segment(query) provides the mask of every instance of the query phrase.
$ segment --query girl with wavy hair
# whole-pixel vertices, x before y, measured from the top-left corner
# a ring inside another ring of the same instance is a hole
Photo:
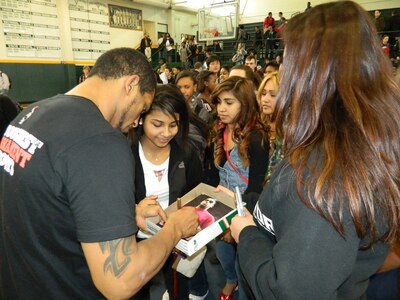
[[[292,18],[285,29],[285,56],[281,71],[281,80],[273,119],[276,123],[277,130],[284,139],[283,147],[285,158],[278,167],[258,200],[253,214],[234,218],[231,226],[232,234],[238,244],[238,265],[248,288],[248,295],[260,299],[358,299],[365,293],[369,278],[379,267],[385,259],[390,245],[400,238],[400,90],[393,80],[390,65],[382,50],[376,31],[367,12],[352,1],[338,1],[317,6]]]
[[[260,120],[259,108],[252,82],[244,78],[234,76],[228,78],[217,86],[211,97],[212,102],[216,107],[218,118],[211,133],[212,137],[211,151],[213,155],[213,184],[219,184],[233,191],[237,185],[241,192],[245,194],[252,192],[260,193],[261,191],[268,163],[268,155],[269,149],[268,136],[264,126]],[[236,246],[229,232],[227,232],[217,241],[216,252],[217,256],[220,261],[227,279],[226,283],[218,298],[224,300],[232,299],[234,293],[237,286],[237,275],[235,270]]]
[[[282,138],[276,134],[275,126],[275,122],[271,120],[273,114],[275,110],[276,102],[276,97],[279,87],[280,78],[279,77],[278,72],[273,72],[266,75],[262,81],[259,87],[257,94],[257,98],[261,109],[260,114],[261,121],[268,127],[268,131],[270,144],[270,148],[269,163],[265,179],[265,183],[268,183],[271,177],[273,172],[283,157],[282,150]]]

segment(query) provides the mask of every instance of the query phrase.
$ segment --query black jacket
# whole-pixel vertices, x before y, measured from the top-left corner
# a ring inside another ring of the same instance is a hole
[[[187,150],[181,148],[174,139],[170,143],[171,147],[168,170],[169,196],[169,205],[170,205],[177,200],[175,199],[184,195],[203,181],[204,174],[200,160],[197,152],[195,151],[189,146]],[[132,150],[135,160],[135,184],[136,204],[146,197],[146,190],[143,169],[139,155],[138,143],[134,143],[132,146]]]

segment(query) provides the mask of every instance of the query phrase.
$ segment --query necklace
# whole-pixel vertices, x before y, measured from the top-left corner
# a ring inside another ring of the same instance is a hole
[[[160,162],[161,157],[164,157],[164,154],[160,154],[154,155],[153,153],[149,152],[145,152],[145,155],[151,159],[149,160],[153,160],[158,162],[159,160]]]
[[[146,149],[147,147],[146,143],[141,142],[142,146],[143,152],[145,156],[148,160],[157,164],[165,161],[169,155],[170,153],[170,146],[168,145],[169,146],[163,148],[150,150]]]

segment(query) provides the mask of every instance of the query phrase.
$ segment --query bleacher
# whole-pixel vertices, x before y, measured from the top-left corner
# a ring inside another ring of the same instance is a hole
[[[226,65],[230,66],[234,65],[231,59],[235,53],[236,38],[220,41],[222,51],[218,51],[214,45],[206,46],[206,49],[212,49],[213,53],[221,57],[222,65]],[[243,24],[245,31],[249,34],[249,38],[246,42],[246,50],[250,50],[254,48],[255,34],[255,27],[258,26],[262,32],[263,30],[263,19],[262,21],[253,23]],[[158,65],[158,49],[154,48],[152,52],[152,64],[154,68]],[[386,9],[381,11],[386,20],[389,20],[391,12],[394,10],[392,9]],[[175,49],[175,57],[174,61],[169,65],[173,66],[180,65],[179,55]],[[258,54],[259,63],[263,64],[260,58],[265,58],[265,53],[262,52]],[[386,34],[391,34],[394,32],[389,32],[386,31],[378,33],[381,35]],[[396,49],[397,55],[400,55],[400,49]],[[368,11],[370,12],[372,19],[374,11]],[[279,20],[275,20],[277,26],[279,26]],[[292,17],[298,13],[292,14]],[[281,51],[284,49],[278,49]],[[175,45],[176,47],[179,45]],[[289,19],[286,20],[289,21]],[[205,51],[205,49],[202,50]]]
[[[211,45],[212,46],[206,46],[206,49],[212,49],[213,53],[221,57],[222,65],[233,65],[231,59],[235,53],[236,38],[230,39],[219,41],[222,46],[222,51],[217,51],[215,46]],[[246,42],[246,49],[250,50],[254,48],[255,32],[255,27],[259,26],[260,30],[263,31],[263,22],[257,22],[253,23],[243,24],[245,31],[249,34],[249,38]],[[152,66],[155,68],[158,64],[158,58],[159,52],[157,48],[152,48]],[[175,57],[174,61],[170,64],[171,66],[180,65],[179,56],[175,48]],[[177,47],[177,45],[174,46]]]

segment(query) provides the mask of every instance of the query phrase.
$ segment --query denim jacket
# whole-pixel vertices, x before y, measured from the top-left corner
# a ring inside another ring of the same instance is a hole
[[[238,185],[240,190],[246,194],[252,192],[261,193],[268,164],[269,152],[269,140],[262,143],[260,132],[255,131],[251,133],[248,151],[249,159],[249,164],[247,168],[244,168],[238,153],[238,147],[236,144],[230,152],[231,161],[242,175],[248,178],[248,186],[243,180],[232,168],[224,154],[222,158],[219,166],[214,164],[214,144],[211,143],[208,154],[210,164],[206,164],[207,183],[214,186],[220,184],[233,191],[236,185]]]
[[[219,172],[220,184],[225,187],[233,191],[237,185],[242,194],[246,191],[248,184],[243,180],[241,176],[249,178],[249,166],[245,167],[243,166],[242,161],[239,156],[238,148],[236,144],[230,152],[230,157],[232,164],[236,167],[236,171],[227,160],[222,167],[217,165],[216,166]]]

